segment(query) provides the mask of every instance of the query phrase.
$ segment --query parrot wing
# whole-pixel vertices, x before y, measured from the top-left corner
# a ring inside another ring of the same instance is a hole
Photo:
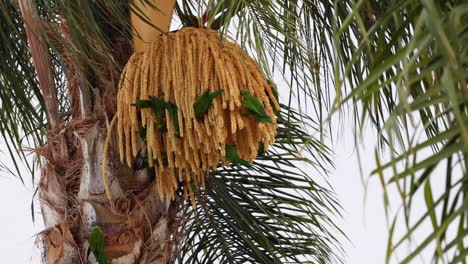
[[[171,118],[175,129],[175,133],[177,137],[180,137],[180,130],[178,118],[178,113],[177,106],[171,103],[167,103],[167,109]]]
[[[198,121],[202,121],[203,119],[203,115],[207,113],[209,109],[212,105],[214,98],[215,98],[220,95],[225,91],[222,90],[217,90],[219,91],[211,92],[211,93],[207,91],[202,94],[196,101],[193,105],[195,115]]]
[[[258,122],[265,123],[272,123],[272,119],[266,113],[264,108],[262,104],[258,98],[252,95],[246,90],[242,90],[241,93],[244,98],[243,102],[243,106],[249,110],[251,114],[255,117]]]
[[[104,251],[104,245],[105,239],[103,234],[99,226],[92,226],[88,241],[89,243],[89,247],[91,251],[94,255],[99,264],[108,264],[108,261]]]
[[[237,151],[237,147],[235,145],[231,145],[227,144],[225,148],[226,155],[226,159],[232,163],[236,165],[239,164],[243,165],[249,168],[253,167],[252,166],[249,162],[243,159],[238,155]]]
[[[151,108],[152,105],[152,101],[150,100],[136,100],[136,102],[130,105],[135,106],[141,109],[146,108]]]

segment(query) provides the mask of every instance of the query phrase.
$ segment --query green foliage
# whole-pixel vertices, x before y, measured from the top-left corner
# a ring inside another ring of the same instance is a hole
[[[116,76],[119,74],[118,61],[127,60],[129,54],[122,52],[122,48],[130,43],[129,5],[127,0],[110,1],[52,0],[37,1],[33,0],[33,10],[38,13],[43,24],[38,26],[43,31],[32,33],[44,35],[49,45],[50,59],[59,107],[58,111],[64,120],[69,120],[72,111],[69,98],[68,81],[64,76],[68,71],[66,61],[73,64],[77,71],[77,75],[80,79],[80,87],[82,91],[90,90],[89,94],[99,94],[96,87],[101,77],[107,78],[109,74]],[[20,161],[24,163],[34,177],[36,164],[32,163],[30,159],[26,159],[26,153],[22,149],[40,147],[44,145],[45,134],[48,127],[46,116],[44,100],[41,93],[26,36],[23,19],[16,0],[0,0],[0,55],[3,60],[0,66],[0,132],[20,178],[23,181],[23,176],[19,173]],[[121,35],[122,42],[116,42],[111,39],[117,35]],[[120,50],[119,56],[112,55],[112,50]]]
[[[44,130],[46,126],[45,121],[45,116],[43,99],[39,88],[35,70],[31,63],[31,55],[29,50],[23,23],[19,9],[12,1],[0,1],[0,58],[2,58],[2,63],[0,63],[0,133],[2,137],[2,141],[6,142],[7,151],[11,155],[18,177],[22,180],[20,169],[20,160],[26,161],[26,153],[17,151],[27,145],[41,145],[43,142]],[[32,175],[35,168],[30,164],[26,163]]]
[[[393,186],[399,191],[403,210],[393,216],[387,256],[387,263],[394,253],[404,250],[406,242],[412,242],[412,236],[421,230],[426,222],[434,231],[421,241],[415,244],[412,253],[402,258],[402,263],[409,263],[424,250],[434,250],[434,263],[464,263],[468,252],[466,241],[468,233],[467,166],[468,137],[467,122],[468,40],[468,6],[467,1],[403,0],[391,1],[357,1],[347,17],[336,21],[335,45],[337,53],[336,76],[345,78],[337,79],[337,109],[349,103],[355,107],[359,132],[369,120],[379,131],[381,142],[381,151],[376,152],[377,168],[373,173],[380,176],[384,184],[384,190]],[[422,216],[414,215],[412,205],[420,197],[424,198],[427,208]],[[394,226],[397,221],[406,225],[406,232],[400,239],[393,234]],[[445,182],[445,188],[439,192],[434,191],[432,186],[434,182],[438,184]],[[450,228],[457,232],[447,232]],[[381,153],[387,147],[387,152]]]

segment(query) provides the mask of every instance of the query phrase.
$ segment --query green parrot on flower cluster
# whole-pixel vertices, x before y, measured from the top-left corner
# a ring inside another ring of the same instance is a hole
[[[237,147],[234,145],[229,145],[229,144],[225,146],[226,158],[229,161],[233,164],[237,165],[240,164],[245,166],[246,167],[251,168],[252,166],[249,162],[245,160],[240,157],[237,151]]]
[[[167,131],[165,119],[165,111],[167,110],[174,123],[176,136],[180,137],[180,134],[177,111],[177,106],[170,102],[167,102],[154,96],[150,96],[150,100],[138,100],[132,105],[142,109],[147,108],[151,108],[156,117],[156,120],[158,124],[158,128],[163,131]],[[244,97],[243,105],[248,111],[249,115],[252,115],[259,123],[272,123],[272,118],[266,114],[264,107],[259,99],[246,90],[242,90],[240,94]],[[205,116],[212,105],[214,99],[222,94],[225,90],[220,90],[212,92],[206,91],[197,99],[193,105],[195,116],[198,122],[202,122]],[[250,163],[239,156],[236,146],[227,144],[225,149],[226,151],[226,159],[236,165],[240,164],[249,168],[253,167]],[[263,155],[264,151],[264,147],[261,142],[259,145],[259,155]],[[275,89],[275,97],[277,93]],[[144,132],[143,128],[140,132]]]
[[[212,92],[207,91],[202,94],[196,101],[193,105],[193,107],[197,121],[202,122],[205,116],[212,104],[214,99],[215,98],[220,95],[224,92],[223,90],[220,90]]]
[[[243,106],[249,111],[248,113],[254,117],[258,122],[263,123],[272,123],[272,118],[266,114],[265,110],[262,104],[258,98],[250,94],[250,92],[246,90],[241,90],[241,92],[240,92],[244,99],[243,102]]]
[[[138,100],[133,104],[132,105],[137,107],[141,109],[150,108],[152,108],[151,109],[155,115],[158,126],[158,128],[162,131],[167,129],[166,127],[165,116],[166,102],[156,97],[152,96],[150,96],[150,100]]]
[[[248,90],[241,90],[240,92],[243,97],[243,101],[242,103],[244,107],[248,110],[248,114],[254,117],[257,122],[264,123],[272,123],[272,118],[267,115],[263,105],[259,99],[251,94]],[[243,159],[238,155],[237,151],[237,147],[234,145],[226,145],[226,159],[230,161],[231,163],[236,164],[240,164],[245,166],[251,169],[252,165],[249,162]],[[258,156],[264,155],[265,151],[264,144],[260,141],[258,148]],[[273,88],[275,97],[277,97],[277,92],[274,86]],[[268,84],[272,85],[270,81],[267,80]]]
[[[171,102],[167,102],[161,99],[154,96],[150,96],[150,100],[138,100],[132,105],[137,107],[141,109],[148,108],[152,110],[155,115],[157,124],[158,124],[158,129],[162,132],[167,132],[167,129],[165,117],[166,110],[167,110],[173,122],[176,136],[180,138],[180,131],[177,113],[177,106]]]

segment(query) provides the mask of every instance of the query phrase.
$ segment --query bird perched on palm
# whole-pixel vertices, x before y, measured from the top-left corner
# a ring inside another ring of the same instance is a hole
[[[171,102],[167,102],[161,99],[154,96],[149,96],[150,100],[138,100],[132,105],[137,107],[141,109],[150,108],[155,115],[158,128],[161,132],[167,132],[167,128],[165,114],[167,110],[173,122],[176,136],[180,138],[180,132],[178,119],[177,112],[177,106]]]
[[[248,111],[249,115],[252,115],[258,122],[263,123],[272,123],[272,118],[266,114],[264,107],[258,98],[250,94],[250,92],[246,90],[241,90],[240,92],[244,99],[243,101],[243,105]]]
[[[225,91],[221,90],[217,90],[219,91],[211,92],[207,91],[202,94],[196,101],[193,105],[193,108],[195,113],[196,119],[200,122],[202,122],[204,117],[208,111],[212,104],[214,99],[215,98],[220,95]]]
[[[91,228],[90,231],[89,240],[88,238],[89,244],[88,255],[89,257],[90,252],[92,252],[99,264],[108,264],[108,260],[104,250],[105,239],[102,231],[98,225],[94,224]]]
[[[161,132],[166,132],[167,130],[165,118],[166,102],[154,96],[150,96],[150,100],[138,100],[133,104],[132,105],[137,107],[141,109],[150,108],[153,112],[155,115],[158,128]]]
[[[232,164],[236,165],[240,164],[246,167],[251,168],[252,166],[249,162],[245,160],[240,157],[237,151],[237,147],[235,145],[231,145],[227,144],[225,148],[226,154],[226,159],[232,163]]]

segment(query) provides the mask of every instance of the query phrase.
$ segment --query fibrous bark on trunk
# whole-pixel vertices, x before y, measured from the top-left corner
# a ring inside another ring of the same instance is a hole
[[[160,201],[153,176],[145,170],[136,170],[120,162],[116,154],[117,138],[111,138],[108,162],[103,164],[103,147],[109,123],[116,110],[115,100],[118,78],[111,70],[102,74],[109,79],[100,82],[92,89],[84,85],[83,75],[78,73],[80,67],[71,63],[73,55],[64,47],[62,42],[54,40],[53,34],[48,35],[46,31],[44,37],[48,36],[48,45],[54,45],[66,67],[66,77],[72,104],[72,119],[64,123],[58,116],[57,99],[47,73],[49,69],[46,43],[32,34],[28,35],[37,72],[45,72],[40,79],[41,88],[45,98],[50,125],[47,134],[47,145],[35,150],[43,165],[39,189],[42,213],[46,228],[41,234],[44,250],[44,261],[49,264],[98,263],[93,255],[88,252],[88,239],[91,226],[98,225],[105,236],[105,252],[111,263],[121,264],[144,263],[167,263],[171,250],[166,246],[171,238],[171,229],[175,220],[175,213],[176,202]],[[161,13],[153,13],[155,23],[160,23],[159,28],[168,31],[175,1],[165,1],[166,6],[161,6],[160,0],[157,7],[166,9]],[[59,20],[58,27],[62,38],[70,47],[74,47],[71,39],[67,34],[67,21]],[[111,201],[107,198],[102,178],[102,167],[106,165],[110,180]],[[27,5],[29,0],[20,1],[26,24],[36,18]],[[121,62],[122,53],[128,57],[132,50],[115,50],[116,61]],[[138,41],[138,50],[146,46]],[[34,29],[47,29],[46,24]],[[41,25],[41,21],[35,21],[37,25]],[[160,35],[153,30],[151,34]],[[124,43],[120,47],[127,47]]]
[[[58,135],[62,138],[71,137],[76,145],[72,149],[76,150],[63,160],[55,160],[47,154],[54,151],[53,139],[49,138],[49,145],[36,151],[46,159],[40,186],[40,194],[46,230],[42,232],[46,255],[47,263],[94,263],[92,254],[88,257],[87,251],[88,247],[87,240],[91,226],[97,224],[105,234],[106,248],[106,253],[113,263],[163,263],[165,242],[169,239],[169,224],[174,219],[167,214],[171,205],[160,201],[152,179],[146,178],[119,162],[117,157],[112,156],[108,165],[111,179],[111,189],[114,199],[111,205],[105,194],[102,178],[102,152],[105,133],[105,128],[101,127],[103,122],[95,119],[84,120],[77,126],[63,128],[64,133]]]

